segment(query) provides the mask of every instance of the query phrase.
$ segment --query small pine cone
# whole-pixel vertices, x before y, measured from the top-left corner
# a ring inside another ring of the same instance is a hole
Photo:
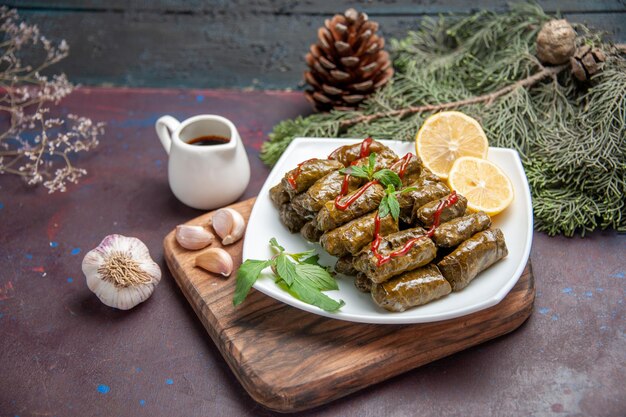
[[[586,82],[590,80],[592,76],[601,71],[603,62],[607,59],[602,50],[586,45],[577,49],[574,55],[570,58],[570,62],[573,74],[579,81]]]
[[[567,62],[574,53],[575,49],[575,45],[576,33],[570,24],[565,19],[557,20],[553,19],[544,24],[537,36],[537,56],[542,63],[553,65],[559,65]]]
[[[368,19],[366,13],[360,13],[353,9],[349,9],[343,14],[337,14],[331,19],[327,19],[324,26],[318,29],[318,42],[310,47],[310,52],[305,56],[309,70],[304,73],[305,80],[311,88],[304,93],[318,111],[327,111],[333,109],[356,109],[362,101],[378,89],[387,83],[394,73],[389,55],[384,49],[384,38],[377,35],[378,24]]]

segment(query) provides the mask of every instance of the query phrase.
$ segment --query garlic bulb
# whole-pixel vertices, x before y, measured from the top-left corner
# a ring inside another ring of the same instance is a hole
[[[201,249],[209,245],[214,239],[214,235],[202,226],[184,225],[180,225],[176,227],[175,237],[177,241],[184,249],[195,250]]]
[[[245,222],[242,215],[234,209],[227,208],[217,210],[212,217],[212,224],[213,228],[220,238],[222,238],[222,244],[225,245],[231,244],[237,241],[242,237],[245,230]]]
[[[151,259],[148,248],[142,241],[136,238],[114,234],[105,237],[97,247],[86,254],[82,263],[82,268],[89,289],[96,294],[105,305],[124,310],[130,309],[150,297],[161,278],[161,271],[158,265]]]
[[[210,248],[197,256],[195,260],[195,265],[213,273],[220,274],[227,277],[233,272],[233,261],[231,255],[221,248]]]

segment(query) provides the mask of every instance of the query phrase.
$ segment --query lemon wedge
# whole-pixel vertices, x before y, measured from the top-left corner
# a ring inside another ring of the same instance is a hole
[[[451,188],[466,197],[468,201],[468,209],[475,211],[483,211],[489,215],[493,216],[501,212],[509,206],[513,200],[514,196],[513,186],[510,180],[502,170],[496,165],[488,160],[468,156],[458,158],[453,164],[449,173],[448,183]]]
[[[469,156],[486,159],[489,145],[487,138],[480,124],[474,119],[458,111],[447,111],[435,114],[429,117],[423,124],[416,136],[416,152],[427,168],[442,179],[446,179],[455,160],[460,157]]]

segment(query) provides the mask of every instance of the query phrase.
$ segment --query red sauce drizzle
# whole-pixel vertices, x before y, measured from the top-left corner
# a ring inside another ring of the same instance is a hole
[[[453,190],[446,200],[440,202],[434,214],[433,223],[425,235],[424,235],[408,240],[403,247],[392,252],[385,256],[378,251],[382,238],[379,233],[380,231],[380,219],[377,213],[375,220],[375,238],[371,245],[371,249],[377,260],[377,266],[379,267],[388,262],[393,258],[406,255],[418,241],[426,237],[432,237],[435,231],[438,227],[440,223],[440,217],[443,210],[455,204],[458,200],[458,195]]]
[[[370,147],[373,141],[372,137],[368,137],[361,142],[359,157],[360,158],[361,158],[369,156],[370,152]],[[336,154],[342,149],[346,147],[340,147],[336,149],[328,156],[328,159],[336,159]]]
[[[398,177],[403,178],[406,173],[406,171],[411,160],[412,160],[414,156],[412,153],[408,153],[399,160],[392,164],[391,169],[393,170],[398,166],[396,165],[401,164],[398,173]]]
[[[342,193],[336,197],[335,202],[335,207],[340,210],[344,211],[366,191],[369,187],[379,183],[377,180],[372,180],[374,181],[370,181],[364,185],[355,193],[349,198],[343,202],[339,201],[346,195],[343,191],[343,186],[342,189]]]
[[[292,174],[290,174],[287,178],[287,180],[290,185],[294,190],[298,187],[296,182],[299,176],[300,176],[302,165],[303,165],[308,162],[318,160],[318,158],[312,158],[302,162],[297,165],[296,172]]]
[[[370,148],[373,141],[372,137],[367,137],[361,144],[359,158],[369,157],[370,153]]]

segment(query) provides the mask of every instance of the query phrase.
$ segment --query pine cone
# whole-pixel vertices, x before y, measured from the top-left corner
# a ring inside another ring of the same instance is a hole
[[[584,82],[589,81],[592,76],[600,71],[602,67],[602,63],[606,60],[606,57],[602,50],[586,45],[577,49],[575,53],[570,59],[571,66],[573,75],[580,81]]]
[[[363,100],[388,82],[394,73],[388,52],[384,51],[384,39],[376,34],[379,24],[368,19],[367,15],[350,8],[343,15],[339,14],[325,21],[325,25],[318,30],[318,43],[312,45],[305,59],[310,70],[304,73],[305,81],[313,88],[305,91],[307,99],[320,111],[326,111],[334,108],[343,110],[357,108]]]

